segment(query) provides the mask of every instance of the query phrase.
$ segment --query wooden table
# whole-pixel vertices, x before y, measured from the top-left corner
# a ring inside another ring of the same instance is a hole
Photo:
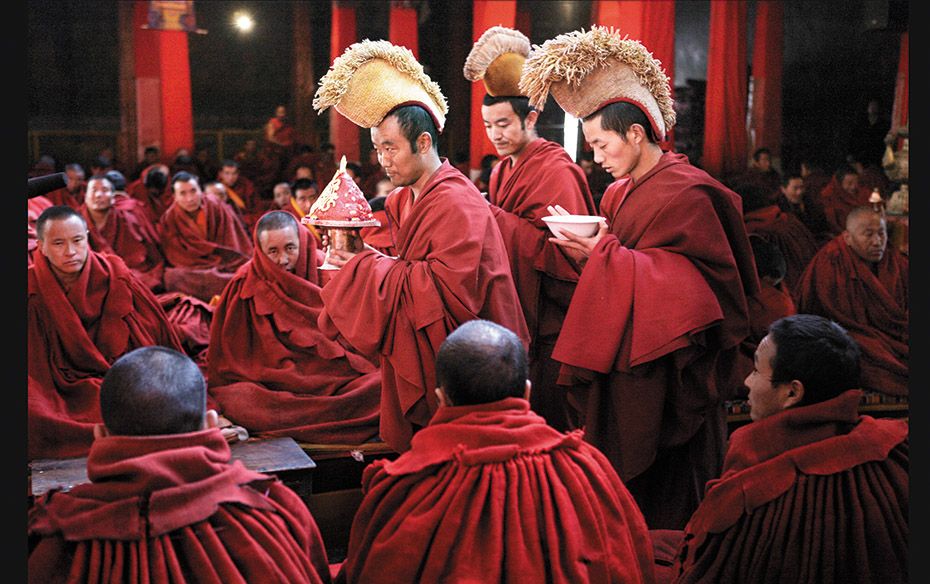
[[[230,444],[232,459],[240,460],[245,467],[258,472],[274,474],[287,483],[303,483],[303,488],[310,492],[311,471],[318,466],[303,449],[291,437],[264,439],[252,439]],[[87,457],[80,458],[35,460],[29,463],[29,483],[28,494],[32,497],[38,496],[53,488],[60,488],[67,490],[76,485],[89,482],[86,472]]]

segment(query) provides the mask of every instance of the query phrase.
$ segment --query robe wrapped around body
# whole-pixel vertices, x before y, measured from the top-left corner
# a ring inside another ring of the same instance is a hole
[[[64,493],[56,489],[45,493],[29,511],[30,553],[28,563],[29,582],[148,582],[152,583],[199,582],[227,583],[232,582],[325,583],[330,581],[326,552],[316,522],[298,495],[273,477],[246,469],[239,460],[230,462],[230,450],[220,431],[216,428],[183,434],[151,436],[108,436],[95,441],[87,460],[87,474],[92,483],[79,485]]]
[[[252,433],[270,436],[288,436],[302,442],[359,444],[378,437],[380,385],[379,368],[366,358],[322,334],[318,329],[317,320],[323,308],[318,267],[323,262],[311,233],[299,227],[300,250],[295,273],[287,272],[262,253],[256,235],[253,242],[257,250],[252,260],[242,266],[227,286],[213,313],[207,357],[209,373],[209,393],[221,414]]]
[[[658,163],[636,183],[624,178],[609,187],[600,206],[611,230],[596,245],[583,269],[552,357],[564,364],[563,373],[582,414],[587,438],[607,455],[638,502],[651,529],[681,529],[699,501],[703,484],[718,474],[723,458],[726,429],[723,401],[733,396],[752,366],[739,350],[750,331],[747,297],[758,293],[759,285],[753,256],[743,221],[739,196],[699,169],[690,165],[684,155],[664,152]]]
[[[529,402],[517,397],[484,404],[440,408],[428,426],[413,436],[411,449],[393,461],[379,460],[366,467],[363,476],[363,499],[352,525],[347,558],[336,580],[353,583],[540,582],[563,583],[654,582],[651,542],[640,511],[603,454],[582,440],[581,431],[559,433],[529,409]]]
[[[785,259],[786,271],[783,282],[787,285],[787,290],[794,290],[803,272],[820,247],[816,239],[809,229],[793,214],[783,211],[775,204],[744,213],[747,232],[757,234],[773,244],[781,251]]]
[[[318,323],[331,339],[340,335],[365,356],[380,356],[382,383],[380,425],[382,439],[399,453],[407,449],[414,430],[426,425],[438,406],[434,361],[440,346],[450,332],[469,319],[487,319],[514,331],[527,346],[529,339],[500,232],[485,200],[466,177],[444,159],[415,201],[410,187],[397,188],[387,197],[386,212],[396,228],[397,258],[367,250],[358,253],[327,282],[322,291],[324,306]]]
[[[86,455],[93,439],[93,425],[102,421],[99,406],[99,388],[104,375],[115,360],[129,351],[142,346],[161,345],[183,352],[177,334],[152,292],[136,279],[118,256],[100,254],[88,249],[88,257],[79,279],[67,293],[57,280],[44,254],[36,253],[34,265],[27,271],[28,359],[28,459],[76,457]]]

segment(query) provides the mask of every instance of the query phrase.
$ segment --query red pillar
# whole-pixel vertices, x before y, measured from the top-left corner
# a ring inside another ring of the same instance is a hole
[[[343,54],[349,46],[357,41],[355,8],[348,3],[342,3],[337,0],[332,1],[332,11],[330,63]],[[339,160],[344,154],[349,161],[360,161],[360,144],[359,127],[336,111],[336,108],[330,108],[330,141],[335,147],[335,160]]]
[[[502,26],[515,29],[516,15],[516,0],[473,0],[473,42],[477,41],[480,36],[489,28],[493,26]],[[489,154],[496,155],[496,151],[487,139],[481,115],[481,103],[486,92],[484,84],[479,81],[472,83],[471,92],[470,153],[470,168],[474,171],[479,170],[482,157]]]
[[[757,2],[752,66],[753,86],[752,106],[750,126],[750,139],[752,143],[752,151],[758,148],[765,147],[771,150],[774,159],[781,159],[782,109],[782,79],[784,38],[783,33],[783,4],[779,2]]]
[[[702,167],[712,175],[719,178],[745,171],[747,159],[746,106],[747,97],[746,20],[747,8],[744,0],[711,0],[705,111],[705,133],[702,160]]]
[[[895,93],[892,116],[891,131],[895,133],[902,127],[907,127],[909,123],[908,101],[909,81],[908,61],[909,55],[909,46],[908,32],[904,31],[901,36],[900,52],[898,70],[895,87]],[[898,138],[893,146],[895,150],[901,147],[904,138]]]
[[[187,33],[182,31],[142,29],[147,23],[149,1],[136,0],[134,10],[133,23],[134,69],[136,84],[138,143],[141,147],[157,145],[168,159],[181,147],[193,150],[194,142],[189,55]]]
[[[408,2],[392,0],[389,13],[389,40],[392,44],[406,47],[411,50],[415,57],[419,60],[418,41],[418,21],[416,9]]]
[[[604,0],[593,0],[591,25],[612,26],[618,30],[621,36],[625,35],[642,43],[660,63],[670,81],[672,97],[674,98],[675,0],[654,0],[650,1],[634,0],[609,1]],[[668,139],[659,143],[664,150],[672,150],[674,146],[673,128],[668,131]]]

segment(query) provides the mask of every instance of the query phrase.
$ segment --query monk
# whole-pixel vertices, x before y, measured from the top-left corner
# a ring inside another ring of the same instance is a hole
[[[834,236],[844,232],[846,215],[855,207],[867,205],[871,190],[859,184],[859,175],[852,166],[845,164],[837,169],[831,180],[822,190],[820,194],[826,217]]]
[[[751,331],[745,342],[751,346],[750,356],[754,353],[756,347],[767,333],[770,325],[780,318],[797,313],[797,308],[789,291],[784,285],[784,279],[787,272],[787,263],[779,247],[758,234],[750,233],[749,237],[760,283],[760,292],[748,298],[749,303]]]
[[[66,186],[49,192],[45,196],[55,205],[67,205],[76,209],[80,207],[84,199],[84,194],[86,186],[86,174],[84,168],[78,163],[70,163],[65,166]]]
[[[325,583],[331,581],[326,551],[315,520],[297,494],[273,476],[249,470],[239,461],[231,461],[230,450],[219,429],[217,412],[206,409],[206,384],[196,365],[184,355],[166,347],[144,347],[129,352],[114,363],[105,376],[100,388],[101,423],[94,425],[94,441],[87,460],[87,473],[91,482],[73,487],[70,491],[51,490],[38,499],[29,512],[29,582],[73,581],[150,582],[234,582]]]
[[[37,242],[36,223],[39,216],[44,210],[55,205],[46,197],[41,195],[27,199],[27,267],[33,264],[33,260],[38,244]]]
[[[525,62],[520,84],[536,108],[544,105],[549,91],[566,112],[583,120],[582,129],[597,162],[615,177],[600,205],[606,219],[592,238],[566,233],[567,240],[550,238],[583,267],[552,356],[563,364],[561,381],[570,386],[588,440],[605,453],[640,506],[650,529],[681,529],[701,498],[701,486],[720,472],[726,439],[725,401],[737,391],[749,365],[739,348],[750,332],[748,297],[758,293],[759,284],[740,207],[739,196],[703,171],[691,165],[685,155],[662,151],[658,143],[675,121],[668,78],[643,45],[608,28],[595,26],[590,31],[567,33],[549,40]],[[591,72],[568,82],[557,72],[576,67]]]
[[[887,245],[887,226],[883,216],[867,207],[859,207],[847,214],[845,231],[819,251],[804,274],[794,296],[799,312],[817,314],[834,320],[845,328],[862,349],[862,387],[893,396],[908,396],[909,320],[909,258]]]
[[[364,468],[363,498],[352,526],[347,556],[337,582],[558,582],[563,583],[654,582],[652,548],[641,512],[603,454],[582,439],[581,432],[559,433],[530,409],[527,354],[519,336],[488,320],[471,320],[448,335],[438,352],[436,366],[440,407],[428,425],[414,436],[411,449],[393,461],[379,460]]]
[[[782,211],[773,200],[772,196],[760,186],[754,183],[734,184],[734,191],[741,196],[743,207],[743,217],[747,233],[760,235],[777,246],[784,257],[786,270],[783,280],[785,287],[790,291],[795,288],[803,272],[819,248],[818,242],[813,234],[795,215]]]
[[[755,353],[755,368],[747,379],[752,422],[732,433],[722,475],[707,484],[707,494],[685,528],[675,569],[676,583],[789,582],[908,583],[909,440],[907,422],[859,415],[859,351],[854,340],[836,323],[817,315],[799,314],[775,321]]]
[[[139,178],[127,185],[127,194],[135,199],[147,215],[152,224],[157,225],[161,217],[173,201],[173,194],[169,182],[170,172],[167,165],[159,163],[150,166],[143,170]]]
[[[312,179],[306,178],[300,178],[291,183],[291,190],[293,194],[290,201],[289,210],[299,221],[304,218],[310,211],[313,205],[319,197],[319,188],[317,182]],[[312,235],[315,240],[315,244],[319,250],[322,248],[322,231],[317,227],[308,223],[302,223],[305,227]]]
[[[539,113],[518,88],[521,67],[530,49],[529,39],[517,30],[496,26],[485,31],[473,46],[464,67],[465,77],[472,80],[480,76],[487,91],[482,103],[481,112],[486,134],[501,160],[494,165],[489,179],[488,194],[492,211],[505,242],[515,283],[530,334],[530,378],[535,386],[531,401],[533,409],[558,430],[568,430],[574,426],[565,388],[556,384],[560,365],[550,358],[581,269],[548,240],[551,233],[542,218],[551,214],[548,208],[558,206],[570,214],[595,215],[594,203],[583,169],[575,164],[561,145],[537,136],[536,127]]]
[[[91,177],[88,181],[84,202],[79,209],[88,226],[89,244],[94,251],[119,255],[137,278],[156,294],[164,291],[164,275],[165,263],[157,230],[145,213],[140,210],[135,199],[124,195],[117,196],[111,180],[106,177]]]
[[[380,384],[379,368],[364,357],[324,336],[317,328],[317,319],[323,307],[318,268],[323,260],[313,238],[291,215],[282,211],[270,211],[258,221],[254,234],[255,257],[241,267],[225,289],[213,315],[207,361],[209,369],[209,393],[224,416],[254,434],[291,437],[301,442],[327,444],[358,444],[378,438]]]
[[[812,192],[807,189],[803,177],[798,173],[786,172],[783,177],[777,198],[776,203],[782,211],[795,215],[808,229],[814,236],[818,249],[833,237],[832,232],[819,197],[819,192]]]
[[[223,161],[217,177],[224,185],[231,204],[239,209],[243,217],[247,230],[251,229],[258,215],[265,210],[265,201],[261,200],[259,193],[256,189],[253,181],[241,174],[239,164],[234,160],[228,159]]]
[[[79,212],[68,206],[52,206],[41,213],[36,224],[38,251],[27,273],[28,361],[28,459],[74,457],[86,455],[93,439],[93,425],[101,421],[98,400],[100,382],[114,360],[136,347],[161,345],[180,350],[181,346],[177,335],[151,291],[132,274],[120,257],[89,250],[87,223]]]
[[[253,249],[249,236],[231,208],[211,195],[205,195],[201,190],[197,177],[182,171],[172,177],[171,184],[174,194],[174,201],[159,222],[158,227],[166,260],[165,281],[166,291],[184,292],[207,302],[219,294],[238,268],[250,259]]]

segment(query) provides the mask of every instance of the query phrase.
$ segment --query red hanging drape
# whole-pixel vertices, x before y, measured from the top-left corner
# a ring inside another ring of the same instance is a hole
[[[779,1],[765,1],[756,3],[756,12],[752,64],[753,90],[750,129],[750,138],[753,150],[766,146],[771,152],[773,158],[781,159],[782,107],[782,77],[784,37],[783,32],[783,4]]]
[[[663,69],[669,78],[674,99],[675,4],[675,0],[623,0],[619,1],[593,0],[591,25],[612,26],[619,30],[620,34],[640,41],[662,65]],[[662,150],[674,150],[674,127],[668,132],[667,140],[661,142]]]
[[[187,33],[183,31],[146,29],[141,28],[148,23],[149,1],[137,0],[134,11],[133,39],[136,86],[138,143],[148,145],[158,145],[167,156],[172,157],[179,148],[193,149],[194,141],[189,54]]]
[[[418,37],[418,20],[416,8],[407,1],[392,0],[390,7],[389,18],[389,40],[392,44],[406,47],[411,50],[415,57],[419,60]]]
[[[330,63],[340,56],[349,46],[357,41],[355,8],[350,3],[342,3],[337,0],[333,0],[332,5]],[[335,108],[330,108],[330,141],[335,147],[335,160],[339,160],[343,154],[350,161],[360,161],[360,146],[359,127],[336,111]]]
[[[489,28],[493,26],[502,26],[515,29],[516,19],[516,0],[473,0],[473,32],[472,39],[474,43]],[[471,91],[470,140],[470,167],[473,172],[479,170],[482,157],[489,154],[496,156],[496,152],[486,136],[481,115],[481,104],[486,91],[483,83],[479,81],[472,83]]]
[[[896,133],[899,128],[908,126],[909,121],[908,104],[909,80],[908,62],[909,56],[909,45],[908,32],[904,31],[901,36],[900,52],[897,77],[896,76],[895,93],[892,116],[892,124],[891,131]],[[900,148],[903,138],[898,138],[894,149]]]
[[[747,93],[746,22],[747,7],[744,0],[711,0],[709,39],[708,47],[704,142],[701,166],[714,177],[721,178],[746,171],[747,153],[746,112]]]

